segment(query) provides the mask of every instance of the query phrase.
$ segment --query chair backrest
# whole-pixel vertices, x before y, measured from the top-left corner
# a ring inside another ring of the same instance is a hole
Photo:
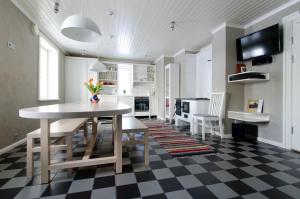
[[[213,115],[215,116],[222,117],[224,110],[223,112],[224,107],[225,97],[225,93],[223,92],[214,92],[216,93],[212,93],[209,106],[209,115]]]

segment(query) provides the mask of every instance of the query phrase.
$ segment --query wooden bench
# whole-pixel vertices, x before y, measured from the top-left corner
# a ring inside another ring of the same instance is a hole
[[[74,133],[78,131],[81,127],[84,127],[84,133],[85,141],[86,143],[87,135],[87,118],[75,118],[71,119],[62,119],[57,121],[50,124],[50,137],[53,138],[65,138],[65,144],[54,144],[50,146],[51,150],[67,150],[67,160],[72,160],[72,137]],[[27,177],[32,179],[34,166],[33,157],[33,153],[36,152],[40,152],[41,150],[40,146],[35,146],[34,141],[41,138],[41,133],[40,129],[37,129],[27,134]]]
[[[148,127],[142,122],[134,117],[123,117],[122,120],[122,133],[124,133],[128,135],[129,140],[127,141],[123,141],[123,145],[128,145],[143,144],[144,146],[144,161],[146,166],[150,165],[149,164],[149,142],[148,137],[149,139],[148,131]],[[136,140],[135,138],[135,134],[138,133],[142,133],[140,132],[144,133],[144,139],[142,140]]]

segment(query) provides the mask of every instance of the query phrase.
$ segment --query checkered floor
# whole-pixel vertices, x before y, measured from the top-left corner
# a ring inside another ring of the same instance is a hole
[[[81,198],[102,198],[106,199],[115,198],[169,198],[176,199],[201,198],[205,199],[214,198],[245,198],[249,199],[270,198],[275,199],[300,198],[300,154],[288,151],[262,143],[236,142],[230,139],[221,140],[213,136],[207,136],[207,143],[216,149],[218,153],[177,158],[172,157],[154,140],[150,139],[150,167],[143,166],[143,146],[138,146],[124,148],[123,159],[123,174],[115,175],[113,165],[106,165],[75,170],[72,175],[68,176],[66,171],[53,171],[51,175],[52,180],[50,184],[40,184],[39,154],[35,155],[35,177],[29,182],[26,178],[26,145],[21,146],[0,157],[0,197],[5,199],[14,198]],[[112,149],[110,128],[108,125],[94,152],[98,156],[112,153]],[[79,133],[74,139],[74,158],[79,159],[83,154],[84,146],[81,142],[83,136]],[[66,158],[66,153],[59,153],[54,155],[53,161],[60,161]],[[184,133],[188,132],[187,128],[181,128],[180,131]]]

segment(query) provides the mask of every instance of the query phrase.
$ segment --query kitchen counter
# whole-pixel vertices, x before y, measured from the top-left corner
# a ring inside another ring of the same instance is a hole
[[[177,101],[177,99],[184,100],[211,100],[207,98],[175,98]]]

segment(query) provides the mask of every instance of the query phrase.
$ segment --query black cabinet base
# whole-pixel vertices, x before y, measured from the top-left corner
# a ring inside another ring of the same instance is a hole
[[[256,141],[257,141],[258,131],[258,127],[255,125],[244,123],[233,123],[232,126],[232,135],[234,139],[239,140]]]

